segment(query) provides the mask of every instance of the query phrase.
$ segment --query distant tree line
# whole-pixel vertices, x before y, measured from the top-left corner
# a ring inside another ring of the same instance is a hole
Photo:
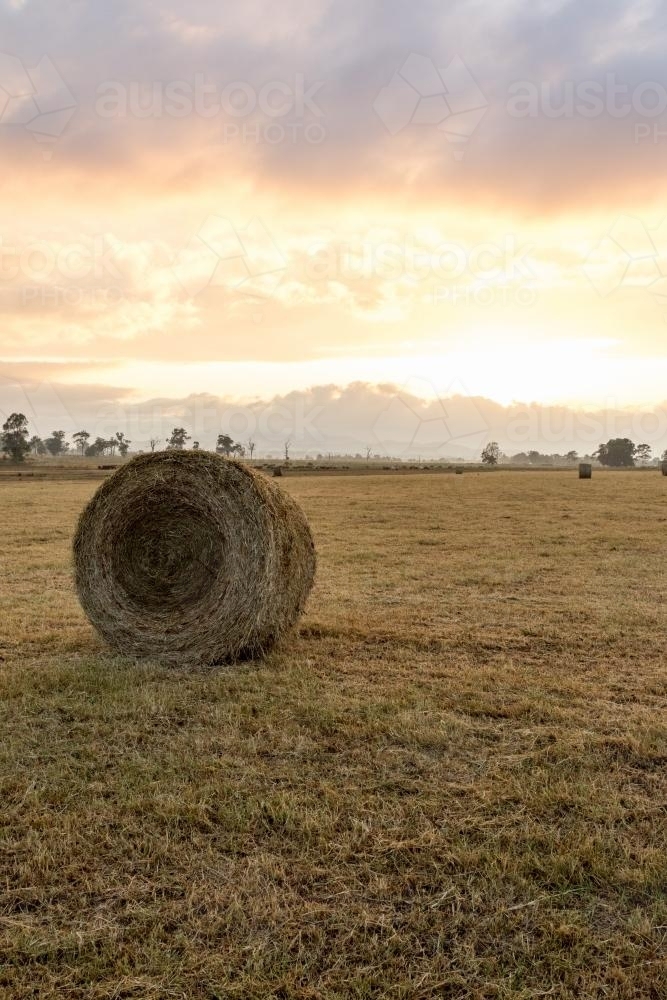
[[[231,436],[222,433],[218,435],[215,449],[217,453],[225,455],[229,457],[236,455],[243,458],[246,454],[246,447],[234,441]],[[184,450],[191,438],[184,427],[175,427],[170,436],[166,440],[167,450]],[[255,442],[249,439],[247,447],[251,460],[255,449]],[[193,450],[200,450],[200,444],[196,439],[191,446]],[[158,439],[151,439],[151,450],[154,451],[158,443]]]
[[[132,442],[126,438],[123,432],[117,431],[113,437],[106,439],[99,436],[91,441],[91,434],[86,430],[77,431],[72,436],[72,443],[68,442],[66,432],[62,430],[54,430],[47,439],[30,434],[27,416],[21,413],[12,413],[3,424],[0,439],[0,451],[15,462],[23,462],[28,455],[43,456],[49,455],[56,457],[74,453],[88,457],[115,456],[126,457]],[[248,453],[252,461],[256,445],[253,440],[249,440],[245,446],[233,440],[229,435],[220,433],[217,439],[215,451],[228,457],[234,456],[243,457]],[[166,441],[167,450],[183,450],[192,438],[183,427],[175,427]],[[150,451],[155,451],[161,440],[153,437],[150,441]],[[200,441],[194,440],[191,447],[195,450],[200,449]],[[289,457],[289,442],[285,443],[286,458]]]
[[[50,455],[56,457],[75,452],[83,456],[93,457],[118,454],[123,457],[127,455],[131,443],[122,432],[116,432],[115,436],[109,439],[98,437],[90,444],[91,434],[84,430],[72,434],[72,445],[67,441],[65,430],[54,430],[48,438],[42,438],[37,435],[30,436],[28,421],[23,413],[12,413],[4,423],[0,437],[0,450],[15,462],[22,462],[30,452],[36,456]]]
[[[629,438],[615,438],[603,443],[590,455],[583,456],[583,460],[595,460],[604,466],[619,468],[650,464],[652,460],[652,449],[647,443],[635,445]],[[481,460],[483,464],[494,466],[503,461],[521,465],[551,466],[565,464],[574,464],[580,460],[578,453],[572,449],[564,455],[554,454],[543,454],[535,450],[517,453],[510,456],[503,455],[497,442],[489,442],[482,451]],[[661,460],[667,460],[667,450],[661,455]]]
[[[50,455],[56,457],[72,453],[88,457],[114,456],[127,457],[131,443],[120,430],[108,439],[98,436],[91,442],[91,434],[85,430],[74,432],[71,445],[64,430],[54,430],[49,437],[30,436],[28,421],[23,413],[12,413],[3,424],[0,439],[0,451],[16,462],[22,462],[30,452],[36,456]],[[595,460],[604,466],[620,468],[649,464],[652,460],[651,446],[647,444],[636,444],[628,438],[615,438],[599,445],[592,455],[583,456],[584,461]],[[481,462],[492,467],[504,461],[522,465],[548,466],[577,463],[581,458],[573,449],[564,455],[542,453],[532,450],[507,456],[502,453],[498,442],[492,441],[486,444],[481,453]],[[229,434],[219,433],[214,451],[225,456],[243,458],[248,454],[252,462],[256,445],[251,438],[244,444],[235,441]],[[200,442],[192,439],[184,427],[174,427],[165,443],[167,450],[200,449]],[[284,460],[289,463],[291,440],[284,441]],[[151,438],[150,450],[154,452],[161,442],[159,438]],[[667,462],[667,449],[660,458]],[[370,459],[370,449],[366,450],[366,461]]]

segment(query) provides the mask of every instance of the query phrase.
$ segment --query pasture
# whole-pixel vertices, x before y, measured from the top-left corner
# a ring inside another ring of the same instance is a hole
[[[76,603],[70,576],[70,543],[75,521],[97,482],[13,481],[0,484],[3,540],[0,634],[1,787],[0,994],[14,998],[41,997],[329,1000],[457,998],[662,998],[667,990],[667,715],[666,479],[656,474],[606,473],[580,483],[575,472],[497,473],[493,474],[301,477],[281,480],[310,518],[319,554],[318,577],[306,614],[293,636],[264,661],[191,672],[119,658],[97,639]]]

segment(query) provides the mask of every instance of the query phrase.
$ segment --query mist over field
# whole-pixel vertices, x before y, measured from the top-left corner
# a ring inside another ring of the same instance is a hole
[[[282,451],[285,440],[290,440],[293,457],[320,454],[365,455],[368,448],[378,455],[411,458],[478,460],[485,442],[495,439],[507,455],[535,450],[548,454],[592,453],[601,441],[621,437],[648,443],[657,455],[667,448],[667,404],[644,409],[612,407],[583,409],[517,402],[505,406],[488,398],[460,393],[438,397],[434,385],[423,379],[410,379],[402,385],[354,383],[345,387],[325,385],[245,402],[231,396],[197,393],[178,398],[156,397],[138,401],[133,390],[91,385],[65,385],[0,380],[0,413],[24,412],[37,433],[46,436],[56,428],[72,433],[84,427],[94,436],[108,437],[120,429],[133,443],[133,450],[147,447],[151,437],[165,441],[174,425],[183,425],[202,446],[213,448],[218,434],[224,431],[242,443],[251,438],[257,443],[258,454]]]

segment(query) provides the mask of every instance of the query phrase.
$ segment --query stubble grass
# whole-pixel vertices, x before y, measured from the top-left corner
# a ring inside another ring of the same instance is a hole
[[[302,478],[282,481],[308,512],[319,551],[318,581],[302,623],[289,641],[263,661],[196,673],[115,657],[95,636],[76,603],[70,577],[69,544],[77,515],[95,483],[14,483],[0,487],[4,539],[0,641],[1,785],[0,992],[9,997],[169,998],[403,998],[664,997],[667,986],[667,808],[665,536],[667,479],[653,475],[608,474],[581,483],[574,473],[498,474],[457,476]]]

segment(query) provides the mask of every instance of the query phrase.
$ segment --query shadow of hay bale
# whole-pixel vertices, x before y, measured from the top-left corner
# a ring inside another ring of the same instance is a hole
[[[208,664],[243,659],[266,652],[299,618],[313,583],[316,559],[310,527],[298,504],[278,486],[245,464],[203,451],[168,451],[138,456],[120,468],[100,487],[80,517],[73,543],[75,582],[80,602],[91,623],[111,646],[124,654],[153,658],[171,664]]]

